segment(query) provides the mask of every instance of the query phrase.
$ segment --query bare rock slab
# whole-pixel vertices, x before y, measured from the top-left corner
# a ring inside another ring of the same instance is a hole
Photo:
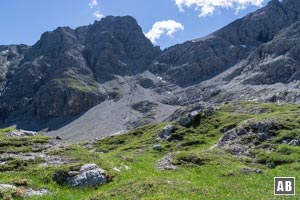
[[[82,188],[85,187],[98,187],[98,186],[107,182],[107,179],[105,175],[105,171],[97,166],[96,164],[84,164],[86,165],[82,165],[78,171],[70,171],[65,174],[58,173],[54,174],[53,180],[57,182],[57,183],[65,185],[72,187]]]

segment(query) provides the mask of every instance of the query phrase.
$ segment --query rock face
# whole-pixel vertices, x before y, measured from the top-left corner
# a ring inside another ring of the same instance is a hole
[[[253,13],[249,14],[245,17],[236,21],[221,29],[211,34],[206,37],[186,42],[168,49],[153,63],[153,71],[163,73],[166,79],[183,86],[188,86],[208,79],[222,72],[238,63],[241,59],[245,58],[260,45],[272,40],[277,33],[282,29],[290,25],[299,19],[299,1],[293,0],[287,0],[282,2],[282,3],[276,0],[272,0],[267,6]]]
[[[267,84],[269,85],[280,82],[281,83],[289,83],[296,80],[299,80],[300,78],[299,66],[300,62],[299,56],[300,48],[298,41],[300,37],[299,30],[300,32],[300,22],[295,22],[290,26],[282,30],[276,35],[274,39],[260,46],[252,53],[250,55],[244,65],[232,74],[233,75],[238,76],[242,74],[247,77],[243,79],[243,84],[259,85],[263,84]]]
[[[236,39],[240,40],[240,42],[244,43],[242,47],[249,50],[237,59],[233,65],[225,65],[229,68],[224,69],[223,72],[196,85],[190,87],[180,94],[181,98],[181,104],[187,105],[192,102],[203,101],[215,102],[219,103],[237,99],[256,101],[266,101],[275,102],[279,101],[288,102],[300,102],[299,89],[299,45],[298,41],[300,36],[299,32],[300,12],[299,1],[293,0],[285,0],[281,1],[273,0],[265,7],[238,20],[211,35],[215,37],[222,35],[229,41],[233,42],[231,47],[237,46]],[[221,47],[224,51],[227,47]],[[234,56],[230,60],[235,60]],[[209,68],[204,68],[210,71]]]
[[[61,117],[71,117],[83,112],[108,98],[113,89],[108,87],[105,88],[100,84],[106,81],[114,79],[114,75],[132,75],[144,71],[146,68],[160,52],[159,48],[153,46],[149,40],[145,37],[141,29],[134,18],[128,16],[122,17],[113,17],[109,16],[89,26],[78,28],[74,30],[68,27],[60,27],[53,31],[44,33],[39,41],[31,47],[20,46],[0,47],[0,117],[4,119],[13,114],[29,114],[40,119],[47,119]],[[9,70],[8,61],[15,69],[11,76]]]
[[[101,82],[113,79],[113,74],[124,75],[129,75],[144,71],[152,61],[154,57],[160,53],[160,48],[154,48],[150,41],[145,37],[141,29],[134,18],[127,16],[125,17],[107,17],[100,21],[95,23],[90,29],[87,35],[85,43],[86,47],[84,50],[84,54],[87,62],[93,71],[98,81]]]
[[[71,171],[64,175],[59,174],[55,174],[54,176],[54,180],[59,183],[61,184],[61,183],[71,187],[76,187],[80,188],[85,187],[96,187],[107,182],[107,180],[105,176],[104,170],[100,169],[96,164],[86,164],[82,166],[81,166],[79,170],[77,171]]]

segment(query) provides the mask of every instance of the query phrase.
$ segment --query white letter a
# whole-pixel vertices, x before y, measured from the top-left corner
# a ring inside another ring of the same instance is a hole
[[[283,193],[284,190],[283,181],[278,181],[277,191],[280,192],[278,191],[282,191]]]

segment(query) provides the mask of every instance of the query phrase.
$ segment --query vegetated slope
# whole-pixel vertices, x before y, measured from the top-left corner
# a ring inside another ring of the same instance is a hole
[[[299,123],[299,106],[290,104],[282,105],[259,103],[237,102],[224,105],[213,112],[202,111],[196,118],[184,127],[175,122],[170,122],[175,128],[170,138],[158,140],[158,134],[169,122],[145,126],[124,134],[105,138],[93,144],[64,146],[47,153],[53,155],[70,158],[73,162],[64,166],[53,166],[43,167],[35,164],[42,161],[28,163],[27,167],[14,169],[8,168],[9,163],[2,166],[8,172],[3,172],[0,179],[0,183],[14,183],[16,178],[20,180],[27,179],[28,187],[37,189],[44,188],[49,189],[51,193],[40,197],[32,197],[28,199],[131,199],[200,199],[254,199],[252,198],[267,199],[273,198],[273,176],[294,176],[299,179],[299,147],[286,143],[286,141],[299,140],[300,136],[298,131]],[[111,182],[96,188],[87,188],[83,190],[68,188],[56,184],[52,179],[53,174],[59,170],[65,169],[80,163],[95,163],[110,173],[113,178]],[[235,145],[244,142],[246,147],[251,148],[251,154],[244,156],[220,147],[211,149],[218,142],[220,137],[227,134],[234,129],[246,130],[241,141],[235,141]],[[248,122],[264,122],[271,120],[279,124],[269,132],[270,138],[261,139],[261,134],[266,132],[257,133],[250,127]],[[173,170],[161,170],[168,165],[176,166]],[[5,137],[2,144],[13,145]],[[161,150],[152,149],[157,144],[162,146]],[[26,146],[27,142],[20,144]],[[22,151],[22,145],[18,149]],[[27,152],[29,148],[24,148]]]

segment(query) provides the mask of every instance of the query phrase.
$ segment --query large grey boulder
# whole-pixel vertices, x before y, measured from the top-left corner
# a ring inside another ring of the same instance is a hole
[[[98,187],[98,186],[107,182],[107,179],[105,175],[105,171],[97,166],[96,164],[84,164],[86,165],[82,165],[78,171],[70,171],[66,174],[55,174],[54,176],[54,180],[59,183],[62,184],[72,187],[82,188],[83,187]]]

